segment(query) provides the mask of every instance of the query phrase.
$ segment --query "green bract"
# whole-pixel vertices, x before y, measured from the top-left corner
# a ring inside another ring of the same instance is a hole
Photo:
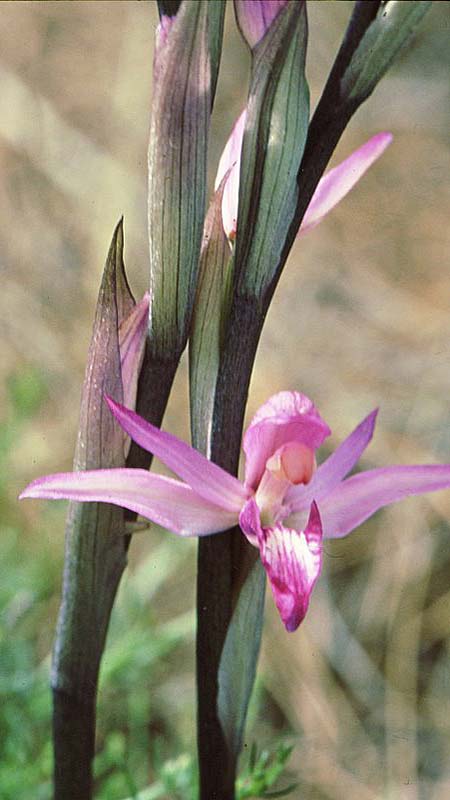
[[[159,360],[168,360],[182,351],[186,342],[194,298],[205,206],[207,143],[211,102],[211,85],[208,32],[208,3],[203,0],[195,3],[183,3],[175,18],[163,17],[159,30],[154,63],[154,86],[149,147],[149,201],[148,206],[150,261],[150,284],[151,302],[150,325],[151,352]]]
[[[95,695],[98,669],[111,608],[118,582],[126,563],[123,510],[109,506],[85,503],[72,503],[69,508],[66,535],[66,554],[67,562],[64,579],[64,602],[59,616],[52,671],[52,685],[54,690],[61,690],[83,697]],[[114,233],[108,255],[99,294],[82,396],[78,440],[74,462],[75,470],[117,467],[124,464],[124,441],[122,433],[109,414],[104,413],[103,393],[110,392],[119,397],[123,397],[119,340],[119,325],[132,311],[134,303],[125,275],[123,260],[123,228],[120,222]]]
[[[215,397],[216,381],[219,367],[223,316],[226,312],[231,254],[230,246],[223,227],[221,206],[225,178],[221,186],[214,196],[206,218],[201,251],[199,276],[189,348],[191,429],[193,442],[195,446],[208,456],[209,450],[209,438]]]
[[[410,38],[425,14],[431,6],[431,0],[422,0],[411,2],[404,2],[404,0],[391,0],[380,6],[376,17],[367,30],[353,56],[341,82],[341,99],[362,101],[368,97],[389,67],[400,50]]]
[[[274,276],[296,206],[298,191],[297,176],[306,140],[309,117],[309,92],[304,73],[307,38],[306,6],[304,2],[289,3],[281,9],[266,34],[252,50],[252,69],[242,154],[235,262],[236,289],[239,294],[261,297]]]

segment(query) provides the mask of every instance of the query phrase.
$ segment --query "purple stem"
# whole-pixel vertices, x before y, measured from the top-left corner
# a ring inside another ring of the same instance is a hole
[[[365,31],[377,13],[379,0],[360,1],[356,3],[341,47],[309,130],[307,143],[299,174],[302,189],[293,222],[273,281],[259,302],[251,298],[234,295],[224,343],[216,391],[211,447],[211,458],[222,467],[236,475],[248,389],[259,339],[269,305],[288,255],[314,191],[348,122],[359,104],[335,106],[340,79]],[[232,612],[234,600],[255,558],[255,550],[235,528],[222,534],[203,538],[199,541],[197,591],[197,680],[198,702],[198,744],[200,775],[200,800],[234,800],[236,764],[227,747],[217,714],[218,674],[221,655]]]

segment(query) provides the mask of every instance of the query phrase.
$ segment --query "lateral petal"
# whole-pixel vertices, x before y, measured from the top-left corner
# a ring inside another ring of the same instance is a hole
[[[263,533],[260,517],[260,511],[255,499],[252,495],[242,509],[239,516],[239,525],[242,531],[250,543],[255,547],[259,547],[259,541]]]
[[[86,471],[70,473],[60,473],[39,478],[29,484],[18,499],[31,498],[64,499],[79,501],[106,502],[126,508],[182,536],[198,536],[210,534],[233,527],[237,521],[237,515],[223,510],[199,497],[190,487],[178,481],[139,469],[117,469]]]
[[[107,397],[107,402],[113,414],[123,428],[135,442],[158,458],[188,484],[200,497],[226,511],[238,513],[248,496],[247,492],[239,480],[206,458],[196,450],[175,436],[160,430],[135,413]]]
[[[259,538],[261,560],[268,576],[276,605],[286,629],[290,632],[295,631],[304,618],[308,608],[311,594],[321,570],[322,562],[322,529],[320,517],[316,505],[312,503],[309,519],[304,531],[284,527],[280,525],[270,529],[264,529]]]
[[[450,488],[450,465],[426,465],[424,466],[394,466],[376,469],[360,473],[349,478],[341,483],[320,501],[320,511],[325,538],[337,538],[345,536],[382,507],[410,496]]]
[[[346,476],[355,465],[371,440],[373,435],[378,409],[374,409],[357,427],[317,469],[308,484],[293,486],[288,492],[285,502],[290,505],[293,513],[309,508],[313,500],[318,501],[337,486]]]
[[[392,134],[385,132],[378,133],[356,150],[345,160],[325,174],[319,182],[300,226],[299,235],[304,233],[313,228],[335,207],[356,184],[370,167],[382,154],[392,141]]]

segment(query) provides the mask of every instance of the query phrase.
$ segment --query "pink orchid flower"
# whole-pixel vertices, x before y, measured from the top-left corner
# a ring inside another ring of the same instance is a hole
[[[234,6],[238,25],[244,38],[252,50],[256,46],[266,33],[282,8],[287,4],[288,0],[255,0],[235,0]]]
[[[347,477],[372,438],[377,411],[372,412],[337,449],[328,459],[316,468],[315,452],[331,431],[308,398],[300,393],[285,391],[275,395],[258,410],[244,436],[245,474],[243,483],[170,433],[159,430],[128,409],[107,398],[110,409],[126,433],[178,475],[181,481],[142,470],[124,468],[57,474],[36,479],[23,491],[21,498],[42,498],[108,502],[127,508],[182,536],[202,536],[226,530],[237,524],[253,546],[258,547],[282,621],[288,631],[294,631],[305,616],[312,591],[322,568],[322,539],[345,536],[383,506],[408,496],[450,487],[450,466],[395,466],[363,472]]]
[[[382,154],[392,141],[392,133],[382,132],[375,135],[337,166],[325,174],[319,182],[305,214],[299,230],[299,236],[314,228],[347,194],[358,182],[369,168]],[[229,173],[224,190],[222,204],[222,215],[224,230],[230,240],[235,239],[237,225],[241,153],[246,121],[246,109],[244,109],[235,124],[220,159],[215,182],[216,191],[225,176]]]

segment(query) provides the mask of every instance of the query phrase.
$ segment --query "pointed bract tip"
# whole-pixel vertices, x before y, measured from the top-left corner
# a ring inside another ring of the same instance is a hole
[[[112,242],[117,246],[117,242],[120,242],[120,250],[123,246],[124,230],[124,219],[123,214],[117,222],[113,232]]]

